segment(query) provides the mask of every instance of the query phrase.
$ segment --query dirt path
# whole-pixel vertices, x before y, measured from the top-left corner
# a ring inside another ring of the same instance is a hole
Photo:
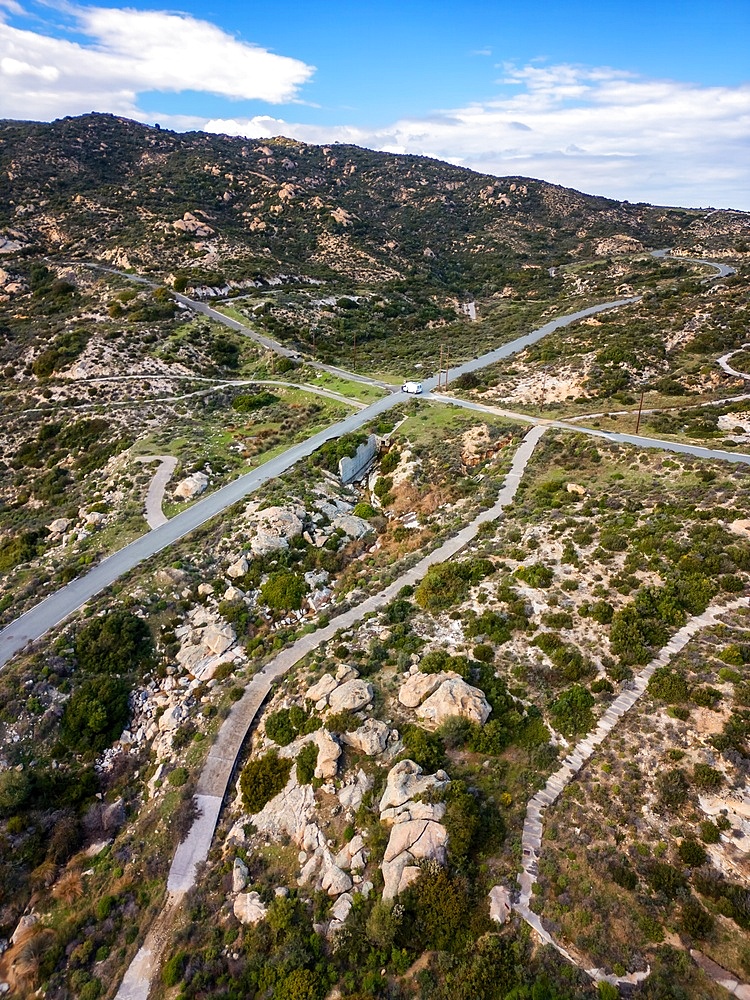
[[[515,455],[496,502],[453,536],[418,562],[382,591],[335,618],[324,628],[303,636],[268,663],[249,682],[241,699],[234,705],[209,753],[197,783],[196,802],[201,812],[176,852],[168,878],[168,902],[154,922],[144,943],[126,973],[115,1000],[147,1000],[151,980],[158,970],[160,957],[178,906],[184,895],[195,883],[197,868],[207,858],[226,791],[246,737],[275,681],[313,650],[330,639],[338,632],[360,622],[365,616],[382,608],[392,600],[404,586],[417,584],[425,575],[430,566],[445,562],[476,538],[482,524],[498,519],[514,499],[526,466],[546,428],[535,426],[526,434]]]
[[[726,604],[715,604],[708,607],[703,613],[692,618],[675,634],[661,651],[611,704],[600,719],[597,727],[575,746],[563,761],[561,768],[550,777],[544,787],[529,800],[522,836],[522,870],[518,876],[520,890],[514,908],[535,931],[544,943],[551,945],[572,964],[580,965],[570,953],[555,941],[544,926],[540,917],[529,906],[538,874],[538,865],[543,833],[543,812],[556,801],[564,789],[575,777],[620,720],[644,694],[649,680],[657,668],[664,666],[700,631],[715,624],[722,615],[737,608],[750,606],[750,597],[745,596]],[[646,978],[650,971],[633,973],[620,977],[606,975],[602,969],[584,969],[594,981],[606,980],[615,985],[635,984]]]

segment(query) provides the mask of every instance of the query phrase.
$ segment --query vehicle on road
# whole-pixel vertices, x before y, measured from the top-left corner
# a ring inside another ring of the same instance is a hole
[[[411,381],[407,381],[403,383],[401,388],[403,392],[410,394],[421,394],[423,391],[423,387],[421,382]]]

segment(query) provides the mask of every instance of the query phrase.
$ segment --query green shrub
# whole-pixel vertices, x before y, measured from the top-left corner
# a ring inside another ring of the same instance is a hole
[[[187,965],[188,957],[184,951],[180,951],[167,960],[162,969],[162,982],[168,989],[177,986],[182,979],[183,974]]]
[[[689,784],[684,771],[678,768],[660,771],[656,779],[656,790],[660,804],[666,809],[674,812],[682,806],[687,800],[689,792]]]
[[[319,748],[313,741],[304,745],[301,749],[296,759],[296,774],[297,780],[300,785],[310,784],[313,780],[318,757]]]
[[[139,676],[154,664],[154,648],[151,633],[147,623],[137,615],[124,609],[117,609],[89,621],[78,633],[75,640],[75,653],[80,667],[88,673],[127,674],[136,669]]]
[[[429,567],[425,576],[415,591],[414,597],[417,604],[424,609],[433,612],[440,612],[455,606],[467,596],[471,586],[478,583],[487,576],[494,572],[494,564],[488,559],[475,558],[456,562],[448,562]]]
[[[678,854],[681,861],[686,865],[690,867],[700,867],[706,863],[708,859],[708,855],[705,849],[697,840],[688,838],[682,841],[678,848]]]
[[[678,671],[665,666],[657,668],[649,679],[647,687],[648,693],[653,697],[671,704],[678,704],[687,700],[689,696],[689,688],[685,677]]]
[[[698,901],[693,895],[686,899],[681,906],[680,922],[683,930],[692,937],[701,939],[707,937],[712,931],[714,924],[713,918]]]
[[[407,725],[403,731],[402,736],[406,755],[426,771],[432,773],[444,766],[446,760],[444,745],[438,733],[429,732],[416,725]]]
[[[252,760],[244,767],[240,780],[240,786],[245,808],[252,814],[258,813],[266,804],[283,790],[287,783],[291,771],[292,761],[281,759],[275,750],[271,750],[263,757],[256,760]]]
[[[248,413],[279,402],[279,397],[268,391],[262,391],[254,394],[242,394],[235,397],[232,402],[232,408],[236,411],[242,413]]]
[[[555,700],[549,708],[556,727],[564,736],[575,736],[589,732],[593,726],[594,718],[591,709],[595,702],[593,697],[589,691],[580,685],[573,685]]]
[[[284,570],[280,570],[271,574],[266,582],[260,588],[261,596],[266,605],[274,611],[285,612],[292,610],[299,610],[302,606],[302,601],[309,588],[304,579],[296,573]]]
[[[375,509],[368,503],[364,501],[361,501],[354,507],[353,512],[354,515],[361,518],[366,519],[373,518],[376,514]]]
[[[540,589],[545,589],[549,588],[554,578],[554,574],[553,570],[541,563],[532,563],[525,566],[521,566],[517,568],[514,574],[517,578],[527,583],[530,587]]]
[[[715,790],[721,787],[724,782],[723,773],[707,764],[699,763],[694,766],[693,775],[693,782],[700,790]]]
[[[186,784],[189,776],[189,773],[186,768],[182,766],[179,766],[169,773],[167,780],[170,785],[176,787],[181,787]]]
[[[65,705],[61,721],[61,741],[72,751],[78,753],[92,752],[100,753],[112,744],[121,734],[129,715],[128,699],[130,691],[129,685],[121,678],[101,675],[84,680]]]

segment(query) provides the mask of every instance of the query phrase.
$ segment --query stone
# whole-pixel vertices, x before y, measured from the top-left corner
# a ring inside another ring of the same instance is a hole
[[[327,702],[328,697],[332,691],[336,689],[338,683],[331,674],[326,673],[313,685],[307,691],[305,695],[305,699],[316,703],[324,699]]]
[[[364,519],[351,514],[341,514],[333,518],[332,523],[332,528],[342,530],[348,537],[357,540],[374,531],[373,527],[369,522]]]
[[[443,682],[433,694],[417,708],[416,713],[421,720],[436,728],[449,717],[460,716],[478,725],[483,725],[489,716],[491,708],[482,691],[468,684],[462,678],[453,678]]]
[[[237,897],[234,903],[234,914],[241,923],[254,925],[264,919],[267,913],[267,909],[261,900],[258,892],[252,892],[248,893],[240,893]]]
[[[353,884],[350,876],[331,861],[325,869],[322,876],[321,885],[322,889],[327,892],[329,896],[337,896],[343,893],[348,893],[352,888]]]
[[[346,682],[330,693],[328,700],[331,710],[336,713],[345,710],[356,711],[369,704],[373,697],[373,689],[370,684],[360,679],[354,679]]]
[[[58,536],[63,534],[69,528],[72,523],[71,520],[64,518],[57,518],[48,525],[48,530],[52,536]]]
[[[285,789],[264,806],[260,812],[250,818],[258,831],[277,841],[284,833],[300,846],[306,829],[310,823],[315,810],[314,792],[311,785],[300,786],[297,782],[294,767]]]
[[[577,495],[583,497],[586,495],[586,489],[582,485],[571,482],[566,483],[566,490],[568,493]]]
[[[397,824],[392,827],[388,844],[384,856],[384,862],[391,862],[405,852],[409,852],[413,859],[432,859],[444,863],[446,856],[446,848],[448,837],[447,831],[443,825],[429,820],[414,820]]]
[[[500,924],[505,924],[511,913],[511,899],[509,891],[502,886],[496,885],[491,889],[489,894],[490,908],[490,918],[494,921]]]
[[[250,546],[255,555],[265,555],[275,551],[288,549],[288,540],[296,537],[302,533],[304,526],[302,519],[297,512],[281,507],[269,507],[255,515],[256,535],[251,539]]]
[[[449,784],[449,779],[446,773],[440,769],[433,775],[423,775],[423,769],[412,760],[403,760],[396,764],[388,774],[386,786],[379,805],[381,814],[388,808],[400,806],[432,789],[441,790]]]
[[[240,601],[244,596],[244,592],[240,589],[230,585],[225,591],[223,595],[223,600],[234,602]]]
[[[235,894],[242,892],[247,886],[249,878],[249,871],[247,866],[241,858],[235,858],[233,866],[233,877],[232,892]]]
[[[114,802],[104,805],[102,809],[101,819],[102,827],[105,833],[112,833],[119,829],[125,821],[126,817],[124,802],[121,797]]]
[[[453,672],[442,672],[434,674],[425,674],[414,671],[401,686],[398,697],[400,703],[409,708],[416,708],[446,680],[459,677]]]
[[[178,483],[175,487],[173,492],[175,497],[181,499],[191,499],[202,494],[207,488],[209,481],[208,476],[202,472],[195,472]]]
[[[214,592],[214,588],[211,584],[205,583],[201,583],[198,587],[198,596],[211,596]]]
[[[315,777],[325,781],[336,777],[338,766],[337,762],[342,753],[341,746],[326,729],[319,729],[314,735],[314,740],[318,748],[318,756],[315,771]]]
[[[27,937],[33,928],[39,921],[39,916],[35,913],[30,913],[21,917],[10,939],[11,945],[16,945]]]
[[[237,579],[245,576],[249,569],[249,563],[246,557],[242,555],[227,568],[227,575],[233,579]]]
[[[382,824],[389,825],[408,822],[414,820],[432,820],[439,822],[443,819],[446,809],[445,803],[433,803],[417,801],[409,801],[399,806],[387,808],[381,812],[380,817]]]
[[[158,727],[161,732],[168,732],[174,730],[187,718],[188,712],[184,705],[176,704],[167,709],[158,720]]]
[[[390,730],[388,726],[380,720],[372,719],[367,719],[363,725],[355,731],[341,734],[341,738],[344,743],[359,752],[369,756],[374,756],[383,752],[388,744]]]
[[[204,629],[201,638],[202,645],[208,649],[213,655],[221,655],[235,643],[236,639],[236,634],[233,628],[228,624],[221,625],[210,625]]]
[[[349,892],[345,892],[339,896],[331,910],[332,918],[342,924],[348,917],[353,905],[353,898]]]
[[[362,803],[365,794],[371,789],[373,784],[372,779],[368,777],[364,770],[360,769],[357,774],[352,778],[347,779],[347,783],[340,788],[338,794],[338,798],[341,806],[347,809],[356,810]]]

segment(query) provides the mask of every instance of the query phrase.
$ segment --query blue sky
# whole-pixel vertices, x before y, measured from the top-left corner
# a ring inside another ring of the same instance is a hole
[[[313,143],[352,142],[374,148],[434,156],[490,173],[535,176],[590,192],[634,201],[750,209],[750,0],[725,0],[720,5],[674,0],[595,5],[574,0],[528,4],[479,0],[409,0],[354,3],[341,0],[203,5],[188,1],[171,8],[155,2],[82,4],[65,0],[0,0],[0,117],[46,120],[92,110],[109,111],[179,129],[195,128],[253,137],[287,134]]]

